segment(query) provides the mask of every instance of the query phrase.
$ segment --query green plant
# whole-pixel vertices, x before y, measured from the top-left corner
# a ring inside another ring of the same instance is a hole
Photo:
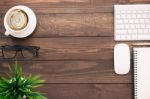
[[[9,66],[10,74],[9,72],[8,77],[0,77],[0,99],[47,99],[47,98],[43,96],[43,94],[39,92],[35,92],[34,89],[42,85],[41,83],[42,83],[45,81],[40,79],[40,76],[36,76],[30,75],[27,77],[23,76],[22,70],[22,66],[20,65],[16,62],[14,62],[16,63],[11,66]]]

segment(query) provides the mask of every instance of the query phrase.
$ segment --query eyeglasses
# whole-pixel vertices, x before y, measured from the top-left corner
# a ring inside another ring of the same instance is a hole
[[[19,52],[20,52],[23,58],[26,59],[32,59],[33,57],[37,57],[38,55],[38,50],[41,48],[36,46],[32,46],[18,45],[11,45],[13,46],[9,45],[5,45],[0,47],[1,49],[2,58],[7,59],[12,59],[16,57],[18,53]]]

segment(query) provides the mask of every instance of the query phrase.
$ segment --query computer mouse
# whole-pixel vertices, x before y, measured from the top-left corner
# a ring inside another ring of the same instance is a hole
[[[116,44],[114,48],[114,70],[116,74],[121,74],[119,75],[127,74],[129,72],[130,68],[130,49],[128,45],[123,43],[119,43],[121,44]]]

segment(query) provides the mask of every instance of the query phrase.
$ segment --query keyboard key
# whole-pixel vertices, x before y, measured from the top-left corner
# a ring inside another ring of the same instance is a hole
[[[137,29],[141,27],[139,26],[141,25],[137,24],[135,26]]]
[[[138,35],[138,39],[141,40],[145,39],[146,40],[150,39],[150,35]]]
[[[127,18],[131,18],[131,15],[127,15],[126,19]]]
[[[116,18],[120,19],[122,17],[120,15],[116,15]]]
[[[125,29],[128,29],[129,28],[129,24],[126,24],[125,27]]]
[[[146,15],[144,14],[143,13],[142,18],[146,18]]]
[[[116,28],[119,29],[123,29],[124,27],[124,25],[116,25]]]
[[[143,15],[139,14],[138,13],[137,18],[142,18],[142,16]]]
[[[120,35],[115,35],[115,39],[118,40],[120,39]]]
[[[118,34],[121,34],[125,31],[121,30],[116,30],[117,35]]]
[[[128,11],[125,13],[132,13],[132,11]]]
[[[136,40],[137,39],[137,35],[131,35],[131,39]]]
[[[147,27],[145,28],[150,28],[150,24],[149,24],[145,26]]]
[[[128,34],[132,34],[133,32],[133,30],[129,29],[128,32]]]
[[[122,12],[122,14],[127,12],[125,11],[120,11],[121,14]]]
[[[129,23],[133,24],[131,23],[134,23],[134,20],[130,19],[129,22]]]
[[[140,23],[144,23],[144,19],[140,19],[140,21],[139,19]]]
[[[128,40],[132,39],[131,38],[131,35],[127,35],[126,38]]]
[[[142,14],[144,12],[139,10],[138,9],[137,13]]]
[[[121,34],[120,39],[125,40],[126,40],[126,35],[122,35]]]
[[[137,29],[133,29],[133,33],[136,34],[137,33]]]
[[[123,23],[123,20],[116,20],[116,23],[120,24]]]
[[[131,18],[135,19],[136,17],[136,15],[134,14],[132,14]]]
[[[142,29],[138,29],[137,31],[138,33],[142,33],[144,31]]]
[[[146,11],[143,11],[144,14],[148,13],[148,11],[144,10]]]
[[[145,19],[145,23],[149,23],[150,22],[149,19]]]
[[[125,18],[127,17],[123,14],[122,13],[121,18]]]
[[[145,24],[141,24],[140,27],[141,28],[143,29],[146,28]]]
[[[130,22],[126,19],[122,21],[124,22],[122,23],[126,23],[125,24]]]
[[[132,11],[132,13],[136,14],[138,12],[136,11]]]
[[[135,29],[135,24],[131,24],[130,27],[131,29]]]
[[[144,33],[148,33],[148,29],[144,29],[143,32]]]
[[[136,23],[139,23],[139,19],[135,19],[134,22],[134,23],[138,24]]]

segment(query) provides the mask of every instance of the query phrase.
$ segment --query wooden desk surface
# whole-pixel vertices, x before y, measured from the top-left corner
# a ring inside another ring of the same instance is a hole
[[[24,71],[27,73],[40,74],[47,82],[39,90],[46,93],[47,99],[133,99],[132,69],[129,74],[124,76],[119,76],[114,73],[113,64],[113,48],[115,44],[113,36],[114,35],[113,28],[113,4],[146,3],[150,3],[150,0],[0,0],[0,45],[5,44],[24,44],[40,46],[41,48],[39,53],[39,57],[31,61],[23,60],[19,61],[24,65]],[[33,35],[28,38],[24,39],[16,39],[9,37],[5,37],[3,34],[5,30],[3,25],[3,21],[4,15],[9,8],[13,6],[19,4],[27,5],[32,8],[35,12],[38,20],[38,24],[36,29]],[[6,71],[6,65],[10,62],[2,60],[0,62],[0,72],[3,73]]]

